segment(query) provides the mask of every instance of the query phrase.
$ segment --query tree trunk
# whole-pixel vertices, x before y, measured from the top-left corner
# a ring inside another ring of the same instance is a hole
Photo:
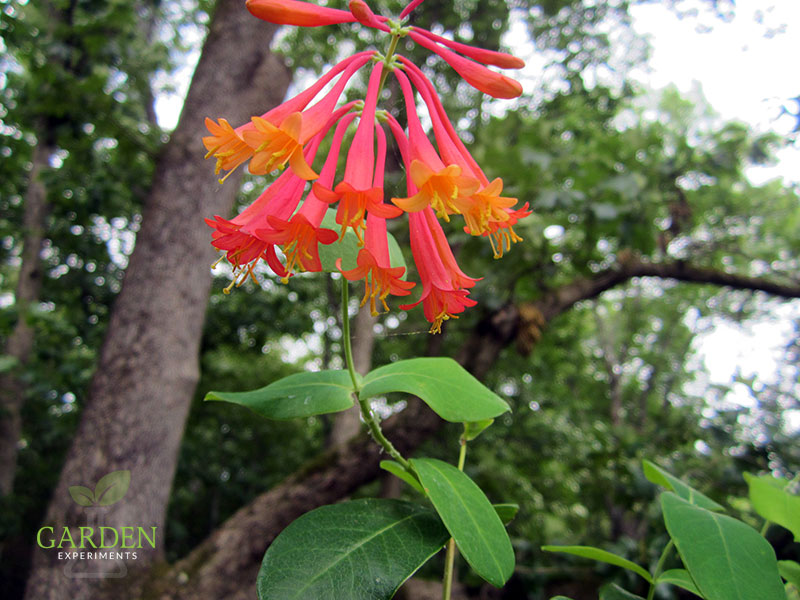
[[[167,503],[186,417],[198,377],[198,351],[210,284],[209,266],[215,258],[202,215],[229,214],[238,188],[236,178],[220,188],[213,174],[213,164],[203,161],[203,118],[222,116],[238,124],[280,102],[291,79],[286,67],[267,50],[276,27],[253,18],[240,0],[219,0],[178,126],[158,159],[152,187],[144,206],[143,223],[121,292],[116,301],[81,421],[44,521],[58,531],[63,527],[89,526],[157,528],[155,548],[137,548],[137,559],[106,562],[57,560],[58,551],[37,549],[25,596],[30,599],[81,599],[119,597],[103,591],[108,578],[143,569],[161,555]],[[67,487],[81,485],[92,489],[100,478],[115,470],[130,470],[130,487],[125,497],[111,506],[84,509],[71,499]]]
[[[21,262],[15,294],[17,321],[11,334],[6,341],[3,353],[14,361],[14,367],[0,374],[0,497],[11,494],[16,469],[18,444],[21,434],[21,408],[24,402],[26,387],[18,374],[20,369],[29,359],[34,344],[34,331],[28,320],[31,309],[39,299],[42,282],[42,266],[40,258],[48,210],[45,187],[39,177],[43,169],[47,167],[53,149],[44,136],[40,136],[34,148],[29,182],[24,201],[23,232],[23,246]]]

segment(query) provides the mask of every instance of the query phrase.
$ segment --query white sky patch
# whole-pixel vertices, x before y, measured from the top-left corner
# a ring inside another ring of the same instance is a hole
[[[635,78],[650,88],[661,89],[674,82],[682,93],[690,94],[697,81],[711,106],[723,119],[744,121],[760,132],[774,131],[784,135],[789,133],[798,121],[782,112],[783,106],[795,111],[800,107],[788,100],[800,94],[800,82],[795,57],[800,56],[800,3],[796,0],[737,0],[734,19],[726,22],[709,13],[707,4],[698,0],[680,2],[682,12],[696,7],[700,16],[679,18],[675,12],[660,4],[634,5],[630,9],[635,30],[649,37],[652,48],[651,59],[645,67],[636,69],[633,74]],[[779,152],[780,164],[774,167],[759,167],[750,169],[747,174],[756,184],[781,175],[789,181],[800,182],[800,149],[796,144]]]

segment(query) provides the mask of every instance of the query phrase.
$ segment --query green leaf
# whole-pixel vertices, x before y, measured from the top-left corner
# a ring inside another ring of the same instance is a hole
[[[674,585],[701,597],[702,596],[697,588],[688,571],[684,569],[672,569],[663,572],[658,578],[656,583],[660,584],[663,583]]]
[[[348,228],[343,238],[339,241],[327,245],[319,244],[318,249],[323,272],[340,272],[336,265],[337,260],[341,258],[342,270],[349,270],[357,267],[357,257],[361,247],[352,228]],[[406,280],[407,272],[407,266],[401,249],[392,233],[387,233],[388,240],[390,264],[393,267],[403,266],[406,270],[402,278]],[[342,226],[336,223],[336,209],[328,209],[321,223],[321,227],[331,229],[339,234]]]
[[[341,259],[341,266],[343,270],[350,270],[357,266],[357,256],[360,249],[357,237],[351,228],[348,227],[343,238],[331,244],[324,245],[320,243],[318,247],[320,259],[323,272],[340,272],[336,265],[337,260]],[[334,231],[338,234],[341,232],[341,225],[335,223],[336,209],[328,209],[321,223],[321,227],[330,229]]]
[[[348,372],[340,369],[315,372],[307,372],[290,375],[260,389],[247,392],[210,392],[205,396],[205,401],[222,401],[241,405],[249,408],[260,415],[270,419],[282,420],[343,411],[353,406],[353,386]]]
[[[673,493],[667,492],[662,494],[661,501],[665,524],[685,565],[702,596],[709,600],[785,600],[785,595],[778,572],[777,562],[773,549],[759,533],[747,525],[731,517],[712,512],[692,504]]]
[[[127,492],[130,484],[131,475],[129,470],[118,470],[107,474],[100,479],[95,486],[94,495],[95,500],[99,506],[108,506],[117,502],[123,498]]]
[[[496,587],[501,587],[513,573],[515,557],[507,532],[497,513],[482,491],[467,475],[450,464],[434,459],[423,458],[410,460],[427,494],[465,559],[477,574]]]
[[[800,564],[794,561],[788,560],[779,560],[778,565],[779,573],[787,582],[791,583],[800,588]]]
[[[550,600],[572,600],[572,599],[562,595],[558,595],[560,596],[555,596],[550,598]]]
[[[791,583],[786,583],[784,588],[786,595],[786,600],[800,600],[800,587],[797,586]]]
[[[519,510],[519,505],[514,503],[503,503],[501,504],[493,504],[493,508],[504,525],[508,525],[516,516]]]
[[[616,584],[612,583],[603,586],[599,591],[599,600],[645,600],[640,596],[636,595],[625,590]]]
[[[406,579],[444,546],[449,536],[436,514],[430,509],[406,501],[381,499],[362,499],[318,508],[304,515],[288,526],[272,543],[265,554],[257,580],[258,600],[339,600],[390,599]]]
[[[749,488],[749,496],[754,508],[760,516],[787,529],[792,532],[795,542],[800,542],[800,496],[791,495],[785,488],[789,481],[777,479],[769,475],[758,477],[744,472],[744,476]]]
[[[643,468],[646,478],[653,483],[661,486],[673,492],[685,500],[693,504],[712,511],[725,511],[724,507],[693,488],[655,464],[648,460],[643,460]]]
[[[561,546],[545,545],[541,549],[550,552],[556,552],[570,554],[621,567],[636,573],[650,583],[652,582],[652,577],[649,572],[637,564],[617,555],[598,548],[586,546]]]
[[[68,489],[70,495],[77,504],[81,506],[93,506],[95,502],[94,494],[90,489],[83,486],[70,486]]]
[[[464,423],[464,432],[463,436],[466,441],[471,441],[475,439],[486,429],[494,423],[494,419],[486,419],[484,420]]]
[[[393,392],[404,392],[418,396],[443,419],[452,422],[469,422],[490,419],[510,410],[507,403],[483,385],[455,361],[449,358],[418,358],[400,361],[377,368],[365,376],[360,395],[362,399]]]
[[[416,478],[407,471],[397,462],[389,460],[380,461],[380,467],[390,473],[394,475],[405,482],[413,488],[424,495],[425,493],[422,486]]]

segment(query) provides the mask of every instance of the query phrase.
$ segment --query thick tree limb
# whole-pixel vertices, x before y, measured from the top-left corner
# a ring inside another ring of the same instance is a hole
[[[791,285],[776,283],[764,278],[739,275],[711,268],[693,266],[684,262],[652,263],[637,259],[632,259],[589,278],[581,278],[554,291],[535,303],[546,321],[564,312],[579,301],[596,297],[603,292],[625,282],[634,277],[653,277],[678,280],[683,282],[723,286],[739,290],[761,291],[777,297],[788,299],[800,298],[800,285]]]

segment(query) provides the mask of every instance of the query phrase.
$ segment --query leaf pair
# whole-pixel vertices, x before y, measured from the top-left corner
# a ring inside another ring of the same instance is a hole
[[[359,396],[362,400],[393,392],[404,392],[418,396],[442,418],[451,422],[472,422],[487,421],[509,410],[508,404],[481,383],[452,359],[439,357],[404,360],[377,368],[361,379]],[[343,411],[352,406],[355,390],[347,371],[308,372],[291,375],[260,389],[247,392],[209,392],[204,399],[224,401],[245,406],[266,418],[282,420]]]

